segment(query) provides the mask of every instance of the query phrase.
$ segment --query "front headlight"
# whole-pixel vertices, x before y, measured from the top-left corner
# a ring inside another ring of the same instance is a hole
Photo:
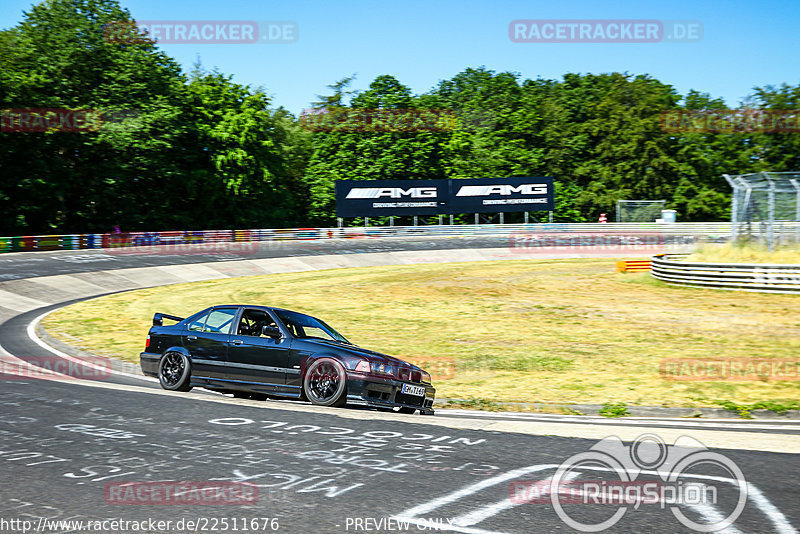
[[[394,376],[394,370],[393,366],[379,363],[371,362],[371,373],[375,374],[387,376]]]

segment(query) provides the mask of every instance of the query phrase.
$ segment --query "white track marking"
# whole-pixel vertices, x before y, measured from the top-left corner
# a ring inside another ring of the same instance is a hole
[[[560,464],[541,464],[516,469],[478,482],[444,496],[422,504],[398,514],[404,520],[416,520],[415,516],[427,514],[436,509],[482,490],[498,484],[507,481],[535,472],[541,471],[550,468],[557,469]]]
[[[436,525],[439,530],[446,530],[468,534],[506,534],[501,532],[472,528],[471,525],[478,522],[471,522],[470,525],[442,524],[430,521],[421,516],[430,514],[435,510],[490,487],[532,473],[549,469],[557,469],[560,465],[552,464],[543,464],[519,468],[465,487],[428,502],[419,505],[393,516],[394,520],[412,523],[429,529]],[[775,532],[782,534],[798,534],[797,530],[792,526],[786,518],[764,495],[755,485],[748,483],[748,498],[772,523]],[[726,477],[686,473],[681,477],[696,479],[717,481],[735,484],[737,480]],[[498,513],[506,509],[499,502],[456,518],[466,518],[480,511],[484,512],[481,521],[492,517],[486,513],[492,508]],[[702,508],[692,507],[711,523],[719,513],[714,507]],[[582,470],[605,471],[613,471],[607,467],[581,466]],[[639,474],[648,474],[660,476],[657,470],[642,470]],[[740,532],[732,527],[732,530],[725,531],[733,534]]]
[[[678,426],[684,428],[699,428],[723,426],[727,429],[734,428],[753,430],[757,429],[770,430],[785,430],[796,425],[800,431],[800,420],[790,420],[776,424],[765,423],[760,421],[748,422],[733,422],[729,419],[712,419],[700,421],[688,421],[684,419],[644,419],[625,418],[613,419],[599,417],[550,415],[546,414],[531,414],[512,412],[499,412],[487,413],[473,412],[466,410],[453,410],[444,408],[439,410],[439,414],[448,415],[467,416],[479,418],[504,418],[525,421],[561,422],[572,423],[632,426]]]
[[[792,526],[784,515],[766,498],[761,490],[752,484],[748,482],[748,500],[752,500],[757,504],[758,508],[764,512],[773,524],[777,532],[781,534],[797,534],[798,531]]]
[[[702,516],[710,524],[718,523],[724,520],[725,518],[715,506],[705,503],[698,503],[696,504],[685,504],[683,505],[693,510]],[[715,533],[724,534],[744,534],[732,525],[722,530],[715,531]]]
[[[155,378],[118,371],[105,367],[98,366],[90,362],[76,358],[48,345],[36,335],[36,328],[42,319],[51,313],[55,312],[58,308],[41,315],[28,324],[27,329],[28,337],[35,343],[44,349],[55,355],[67,360],[72,361],[91,368],[105,372],[110,372],[116,375],[151,382],[159,382]]]
[[[36,372],[37,375],[51,375],[55,379],[64,375],[48,369],[41,368],[34,366],[28,362],[15,356],[10,353],[0,344],[0,360],[15,365],[19,368],[31,369]],[[25,375],[16,375],[20,377]],[[4,374],[6,371],[4,368]]]
[[[456,517],[452,523],[457,526],[471,526],[481,522],[486,519],[513,507],[524,504],[524,501],[516,502],[510,498],[507,498],[490,505],[479,508],[461,516]],[[540,496],[545,496],[550,494],[550,486],[552,482],[552,476],[538,481],[533,484],[541,488]],[[575,479],[580,473],[576,471],[572,471],[562,478],[563,483],[567,483]]]

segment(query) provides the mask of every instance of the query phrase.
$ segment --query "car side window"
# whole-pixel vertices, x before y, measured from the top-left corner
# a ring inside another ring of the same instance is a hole
[[[209,314],[203,314],[189,323],[188,330],[193,331],[202,332],[204,326]]]
[[[238,335],[243,335],[260,337],[264,326],[276,326],[274,320],[264,310],[245,310],[242,315],[237,331]]]
[[[236,309],[232,308],[215,309],[209,313],[204,325],[203,332],[209,332],[225,334],[229,334],[236,314]]]

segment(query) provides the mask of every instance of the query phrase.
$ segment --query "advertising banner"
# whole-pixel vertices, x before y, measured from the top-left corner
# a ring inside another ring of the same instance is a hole
[[[336,208],[338,217],[363,217],[394,216],[537,211],[552,211],[554,206],[553,177],[514,177],[504,178],[442,180],[341,180],[336,182]]]

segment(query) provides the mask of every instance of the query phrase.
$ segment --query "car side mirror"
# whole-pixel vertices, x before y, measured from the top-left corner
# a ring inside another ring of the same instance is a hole
[[[278,339],[282,337],[281,333],[277,326],[271,325],[266,325],[262,327],[262,335],[269,338]]]

